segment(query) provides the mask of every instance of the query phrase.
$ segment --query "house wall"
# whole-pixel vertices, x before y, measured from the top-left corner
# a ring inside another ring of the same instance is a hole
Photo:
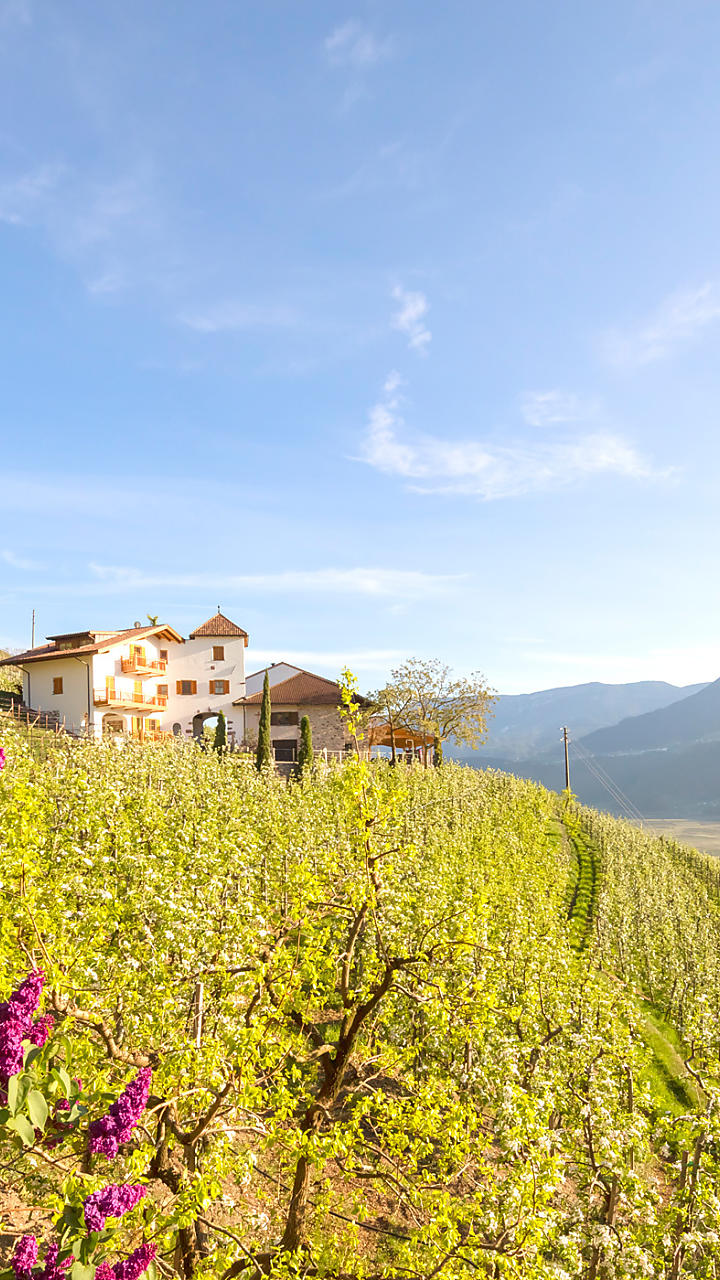
[[[105,691],[108,678],[113,678],[116,692],[133,694],[136,676],[122,673],[122,660],[130,657],[131,646],[143,647],[147,661],[160,661],[160,650],[168,650],[168,663],[169,659],[170,642],[152,636],[136,641],[129,641],[115,645],[110,650],[93,655],[93,690]],[[101,736],[104,717],[109,714],[116,718],[121,717],[126,731],[131,732],[132,718],[138,716],[138,711],[130,708],[116,709],[101,705],[95,708],[92,723],[96,736]],[[146,676],[141,678],[143,694],[152,697],[157,696],[157,685],[169,682],[166,675],[160,674],[156,677]],[[158,722],[159,728],[164,729],[165,710],[159,708],[144,714],[146,720],[152,719]]]
[[[297,706],[281,704],[273,704],[272,711],[294,711],[298,713],[298,725],[280,725],[271,727],[271,741],[292,740],[300,742],[300,721],[304,714],[308,716],[312,732],[314,752],[319,752],[325,749],[335,752],[343,750],[348,739],[346,727],[337,709],[327,705],[313,706],[309,705]],[[246,707],[246,737],[249,745],[257,744],[260,714],[260,706]]]
[[[233,700],[245,697],[245,674],[244,667],[245,645],[242,637],[200,637],[180,644],[162,645],[169,649],[167,677],[158,682],[168,684],[169,695],[167,708],[163,714],[162,728],[171,732],[175,723],[180,723],[182,736],[187,738],[191,735],[193,718],[198,714],[218,714],[221,710],[226,717],[229,739],[242,740],[242,709],[233,707]],[[177,680],[194,680],[197,684],[197,695],[180,695],[175,692]],[[223,695],[210,694],[210,679],[229,681],[230,691]],[[224,645],[225,656],[223,661],[213,662],[213,646]]]
[[[61,722],[65,720],[67,730],[78,733],[83,731],[87,723],[88,701],[88,672],[85,663],[92,662],[92,657],[87,657],[83,660],[59,657],[27,665],[23,674],[23,701],[36,710],[47,712],[57,712]],[[56,676],[63,678],[63,694],[53,694],[53,680]],[[92,679],[91,675],[91,720],[92,716]]]

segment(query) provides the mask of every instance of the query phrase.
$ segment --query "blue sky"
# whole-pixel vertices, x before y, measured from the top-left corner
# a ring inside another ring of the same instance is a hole
[[[269,0],[254,6],[234,0],[0,0],[0,431],[0,645],[26,646],[34,606],[39,636],[81,626],[126,626],[152,612],[186,633],[220,606],[251,633],[251,667],[282,656],[331,675],[347,660],[369,688],[407,655],[439,656],[461,671],[480,669],[495,688],[507,693],[590,680],[663,678],[681,683],[720,676],[717,546],[720,368],[719,6],[694,0],[607,0],[601,5],[536,2]]]

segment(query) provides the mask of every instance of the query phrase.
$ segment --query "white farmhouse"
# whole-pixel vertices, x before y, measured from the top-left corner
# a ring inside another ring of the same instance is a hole
[[[245,695],[244,653],[249,635],[219,611],[185,638],[166,624],[112,631],[81,631],[47,637],[48,644],[23,652],[0,664],[17,666],[23,671],[23,702],[38,711],[55,712],[68,731],[100,737],[105,732],[123,733],[142,739],[163,733],[200,737],[204,720],[224,712],[231,741],[236,735],[234,703]]]

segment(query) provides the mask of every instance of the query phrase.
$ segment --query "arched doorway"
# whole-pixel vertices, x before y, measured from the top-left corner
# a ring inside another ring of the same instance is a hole
[[[103,715],[102,726],[103,735],[110,735],[114,736],[125,732],[124,722],[122,716],[111,712]]]
[[[213,711],[206,711],[208,712],[196,714],[193,718],[192,725],[193,738],[201,744],[209,742],[212,742],[218,719],[218,713]]]

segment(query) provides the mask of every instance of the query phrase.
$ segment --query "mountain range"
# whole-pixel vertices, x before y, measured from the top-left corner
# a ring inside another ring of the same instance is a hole
[[[638,811],[647,817],[720,818],[720,680],[704,685],[675,686],[664,682],[639,682],[621,685],[591,683],[499,698],[485,744],[475,750],[459,746],[448,754],[478,767],[493,767],[536,780],[557,791],[565,785],[561,728],[567,724],[570,735],[571,789],[584,803],[625,815]]]
[[[606,684],[595,682],[525,694],[501,696],[493,708],[494,714],[488,723],[487,741],[478,750],[483,754],[501,755],[506,758],[517,759],[553,750],[560,739],[562,725],[568,725],[576,738],[606,727],[613,726],[629,717],[640,717],[685,699],[703,689],[704,685],[677,686],[661,681],[645,681],[627,684]]]

